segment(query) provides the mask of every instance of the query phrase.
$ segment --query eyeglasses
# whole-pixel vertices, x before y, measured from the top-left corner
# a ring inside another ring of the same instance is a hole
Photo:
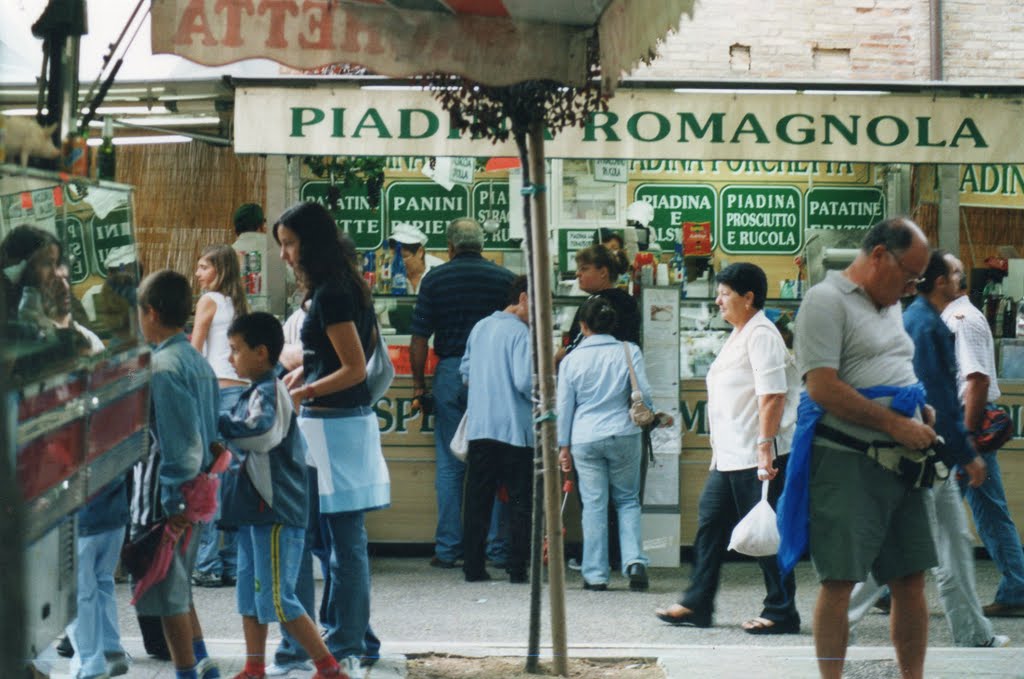
[[[905,280],[905,287],[915,286],[924,282],[925,278],[914,271],[906,267],[902,262],[891,250],[886,250],[893,258],[896,263],[905,274],[909,274]]]

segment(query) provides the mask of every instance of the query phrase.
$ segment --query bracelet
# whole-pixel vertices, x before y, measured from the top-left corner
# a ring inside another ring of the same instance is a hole
[[[757,439],[756,445],[759,446],[765,443],[774,443],[776,438],[774,435],[773,437],[761,438]]]

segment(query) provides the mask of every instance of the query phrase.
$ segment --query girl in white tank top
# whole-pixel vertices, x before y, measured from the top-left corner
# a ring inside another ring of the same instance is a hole
[[[201,288],[205,291],[197,303],[191,343],[209,362],[222,387],[241,385],[247,383],[240,379],[229,360],[230,352],[227,331],[236,316],[250,313],[241,279],[237,253],[228,245],[215,245],[205,249],[199,258],[195,275]]]

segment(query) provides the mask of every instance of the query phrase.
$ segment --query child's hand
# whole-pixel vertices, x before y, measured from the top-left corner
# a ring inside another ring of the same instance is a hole
[[[301,386],[304,381],[304,367],[300,365],[300,366],[284,375],[282,379],[285,385],[289,390],[293,390]]]

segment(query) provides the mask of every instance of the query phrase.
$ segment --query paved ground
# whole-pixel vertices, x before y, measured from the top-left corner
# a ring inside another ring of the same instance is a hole
[[[670,677],[817,677],[809,622],[817,589],[809,563],[798,565],[798,607],[804,621],[802,634],[755,638],[739,629],[742,621],[757,614],[764,589],[760,573],[754,562],[726,563],[713,629],[676,628],[659,622],[652,611],[675,600],[690,568],[652,569],[651,591],[632,594],[623,578],[613,579],[610,592],[583,591],[579,572],[568,571],[567,611],[570,653],[575,656],[640,656],[659,659]],[[373,560],[373,626],[384,642],[385,659],[368,676],[372,679],[402,677],[405,655],[443,651],[475,656],[492,655],[524,656],[526,650],[529,585],[513,585],[502,579],[484,583],[463,583],[460,571],[429,568],[426,558],[377,558]],[[1024,618],[994,620],[996,632],[1012,637],[1011,646],[1003,649],[954,649],[933,585],[929,582],[930,627],[926,677],[1024,678]],[[234,589],[196,589],[197,607],[210,648],[229,678],[242,667],[244,650],[240,621],[234,609]],[[858,627],[847,665],[847,676],[858,679],[897,676],[888,640],[888,616],[872,613]],[[126,586],[119,587],[122,632],[128,649],[137,659],[128,679],[174,679],[170,665],[145,657]],[[978,561],[978,589],[983,602],[990,602],[999,577],[990,561]],[[52,677],[66,676],[67,663],[57,658]],[[546,604],[542,640],[550,639]],[[271,647],[276,643],[277,631],[272,629]],[[542,653],[551,654],[546,643]]]

